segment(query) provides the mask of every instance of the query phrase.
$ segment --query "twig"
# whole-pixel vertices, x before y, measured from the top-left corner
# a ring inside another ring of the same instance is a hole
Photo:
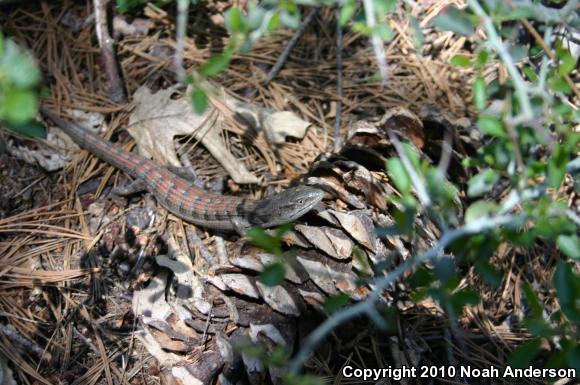
[[[174,61],[177,82],[183,85],[185,82],[186,72],[183,65],[184,51],[186,29],[188,16],[189,0],[177,0],[177,10],[176,43],[176,49]]]
[[[290,52],[294,47],[305,32],[307,27],[311,23],[318,11],[318,8],[313,8],[305,18],[300,26],[296,31],[290,40],[282,53],[268,74],[265,83],[266,85],[270,83],[277,75],[287,60]]]
[[[468,235],[477,234],[500,227],[508,225],[521,225],[528,217],[524,214],[511,215],[507,213],[517,205],[526,201],[537,198],[546,190],[544,185],[519,192],[514,190],[503,204],[497,216],[490,218],[484,217],[455,229],[446,229],[437,244],[417,258],[410,258],[401,264],[387,275],[377,278],[372,284],[373,290],[365,300],[343,310],[337,312],[327,319],[310,334],[303,343],[302,347],[290,364],[290,372],[298,373],[311,354],[327,335],[331,333],[335,328],[347,321],[365,314],[373,317],[375,313],[375,303],[379,300],[383,290],[394,283],[400,276],[422,264],[438,257],[448,245],[460,238]],[[571,173],[580,169],[580,156],[567,164],[567,171]],[[580,222],[580,218],[572,211],[565,213],[575,222]],[[385,322],[380,322],[383,327]]]
[[[115,54],[113,46],[114,40],[110,35],[108,30],[107,15],[107,7],[109,0],[93,0],[95,17],[95,24],[97,37],[105,65],[106,72],[109,82],[109,86],[108,93],[111,100],[116,103],[126,103],[126,97],[123,85],[119,73]]]
[[[405,168],[411,179],[411,181],[417,193],[417,195],[423,206],[427,207],[431,207],[431,199],[428,192],[426,187],[422,179],[418,174],[404,150],[403,146],[399,140],[393,132],[389,130],[388,133],[389,138],[392,142]]]
[[[525,186],[527,179],[527,169],[525,164],[523,158],[520,148],[519,139],[519,135],[516,127],[508,120],[505,125],[505,127],[512,144],[513,151],[517,166],[517,172],[522,174],[522,178],[520,178],[520,182],[522,186]],[[509,103],[505,103],[506,108],[509,112],[506,116],[511,116],[511,109],[512,105]],[[508,96],[512,93],[508,92],[507,100],[511,98]]]
[[[336,118],[335,122],[334,145],[334,152],[338,152],[341,146],[340,129],[341,123],[342,103],[342,99],[344,95],[343,84],[343,69],[342,56],[343,34],[342,27],[340,24],[340,9],[337,8],[336,13],[336,21],[337,25],[336,30],[336,55],[337,77],[337,92],[338,100],[336,106]]]
[[[446,127],[444,134],[444,137],[442,147],[442,153],[438,164],[438,168],[440,172],[444,175],[446,175],[448,169],[451,161],[452,148],[453,140],[453,134],[450,128]]]
[[[526,189],[522,191],[512,190],[508,196],[503,202],[499,212],[500,216],[509,212],[522,202],[523,202],[538,198],[546,193],[547,185],[547,181],[541,184],[532,189]],[[573,175],[580,170],[580,157],[578,157],[567,163],[566,170],[568,173]]]
[[[558,24],[564,22],[568,22],[567,18],[574,14],[575,9],[578,4],[578,0],[569,0],[563,7],[559,9],[548,7],[538,3],[533,3],[528,0],[512,0],[514,7],[521,9],[527,8],[532,10],[534,14],[534,19],[546,24]]]
[[[469,6],[482,20],[488,39],[488,43],[496,52],[505,65],[507,70],[511,77],[518,99],[522,111],[516,117],[507,117],[511,124],[515,125],[531,121],[534,117],[530,99],[528,92],[528,87],[522,78],[508,49],[503,43],[495,28],[493,21],[481,6],[476,0],[466,0]]]
[[[304,364],[322,340],[337,327],[347,321],[365,314],[371,314],[384,289],[391,285],[405,273],[435,258],[450,244],[457,239],[465,236],[479,233],[512,223],[520,223],[525,217],[524,213],[519,215],[504,215],[491,218],[481,218],[456,229],[446,231],[435,246],[417,258],[410,258],[401,264],[387,275],[377,278],[373,284],[373,290],[364,301],[337,312],[327,319],[310,334],[303,343],[302,347],[290,364],[290,371],[298,374]]]
[[[576,213],[569,209],[568,208],[565,212],[566,216],[571,220],[577,224],[579,227],[580,225],[580,215],[579,217]]]
[[[377,62],[383,81],[387,79],[388,75],[388,67],[383,42],[381,38],[378,34],[373,31],[371,37],[371,42],[377,61]],[[373,30],[376,25],[376,19],[373,0],[363,0],[366,21],[369,28]]]
[[[205,348],[207,341],[207,333],[211,324],[211,319],[213,307],[213,300],[210,304],[210,308],[207,315],[205,327],[204,326],[204,331],[202,337],[202,341],[201,345],[203,345],[205,350]]]
[[[566,171],[571,174],[575,174],[579,172],[580,172],[580,156],[578,157],[577,157],[568,163],[566,167]]]
[[[16,193],[11,194],[9,197],[9,199],[10,199],[21,196],[27,191],[46,178],[46,176],[43,176],[36,179],[36,180],[29,184],[25,187]]]
[[[542,48],[550,58],[555,64],[558,62],[558,58],[552,49],[548,45],[545,38],[544,40],[537,31],[529,21],[525,19],[520,19],[522,23],[535,40]],[[568,74],[563,77],[567,83],[579,99],[580,97],[580,91],[577,86]],[[550,31],[550,37],[552,28],[548,26],[546,31]],[[542,87],[539,89],[543,91],[544,87]]]

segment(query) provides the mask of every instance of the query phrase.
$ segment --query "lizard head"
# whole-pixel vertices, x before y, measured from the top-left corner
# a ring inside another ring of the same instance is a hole
[[[250,225],[264,227],[270,227],[279,225],[294,221],[309,211],[323,199],[324,195],[323,191],[313,187],[305,186],[290,188],[279,193],[268,196],[258,202],[249,217]]]

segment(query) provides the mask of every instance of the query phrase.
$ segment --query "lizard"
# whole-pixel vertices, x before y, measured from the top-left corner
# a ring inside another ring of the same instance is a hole
[[[56,112],[41,106],[41,113],[51,120],[80,146],[102,160],[132,176],[135,180],[130,185],[118,190],[122,196],[144,190],[150,191],[158,203],[172,213],[188,222],[205,228],[239,232],[243,236],[246,230],[254,226],[265,228],[272,227],[292,222],[307,213],[323,199],[324,191],[310,186],[291,187],[258,200],[254,199],[210,193],[181,176],[147,158],[123,149],[118,145],[104,139],[77,123],[61,118]]]

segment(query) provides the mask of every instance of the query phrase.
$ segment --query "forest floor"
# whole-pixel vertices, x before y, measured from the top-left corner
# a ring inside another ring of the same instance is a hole
[[[60,170],[47,171],[37,163],[53,166],[62,161],[58,151],[36,141],[1,133],[4,144],[20,151],[0,151],[0,325],[0,355],[9,361],[19,384],[157,384],[161,367],[133,335],[136,325],[131,309],[131,292],[150,277],[146,273],[126,274],[135,266],[132,260],[103,268],[82,253],[96,244],[118,241],[90,233],[96,225],[85,218],[88,210],[108,210],[113,223],[124,215],[123,209],[100,203],[100,197],[115,182],[123,180],[123,174],[84,151]],[[459,68],[448,63],[456,55],[473,56],[473,40],[433,29],[429,23],[447,5],[461,1],[419,1],[413,12],[424,32],[424,43],[417,50],[413,25],[399,13],[389,22],[397,35],[385,45],[389,71],[387,80],[380,80],[374,54],[366,38],[345,28],[340,53],[342,57],[343,97],[337,96],[337,51],[334,10],[321,9],[291,52],[281,72],[268,84],[264,84],[268,72],[282,52],[294,31],[282,30],[257,42],[249,53],[236,55],[231,65],[212,81],[215,86],[244,103],[280,111],[293,111],[312,124],[303,138],[290,139],[283,145],[271,146],[262,134],[249,138],[232,123],[227,123],[222,138],[231,151],[261,183],[248,187],[228,181],[225,188],[228,193],[264,195],[267,185],[284,187],[304,173],[319,155],[333,151],[336,140],[343,141],[355,120],[379,120],[390,109],[403,107],[419,115],[432,108],[469,125],[473,115],[471,84],[476,74],[472,68]],[[396,337],[369,328],[344,350],[340,364],[331,361],[323,348],[308,363],[309,372],[323,376],[330,383],[354,383],[337,377],[345,361],[360,367],[387,367],[402,364],[386,358],[394,355],[405,356],[411,363],[415,355],[427,356],[426,364],[441,365],[455,358],[475,367],[505,366],[506,355],[530,336],[516,325],[525,307],[520,290],[520,280],[530,281],[546,303],[555,303],[554,293],[549,291],[553,265],[546,249],[540,245],[527,250],[501,245],[490,261],[504,276],[501,286],[492,289],[469,267],[462,272],[463,285],[477,289],[483,303],[466,309],[458,320],[459,329],[449,326],[435,302],[413,315],[409,312],[405,321],[421,335],[425,346],[408,346],[408,352],[395,352],[387,341]],[[3,9],[0,17],[3,33],[33,52],[43,72],[47,99],[62,109],[75,109],[108,116],[108,132],[124,144],[132,141],[122,129],[127,126],[132,106],[111,103],[107,95],[108,82],[95,36],[91,2],[35,2]],[[141,85],[156,91],[175,85],[173,53],[176,46],[174,12],[148,5],[135,17],[118,16],[116,35],[118,60],[129,99]],[[195,69],[223,48],[227,39],[222,12],[229,2],[203,2],[192,10],[185,46],[185,68]],[[209,186],[221,183],[229,173],[196,142],[186,150],[193,169]],[[439,132],[409,133],[426,148],[440,148],[443,135]],[[484,78],[505,78],[504,70],[490,65],[483,70]],[[446,346],[444,357],[426,354],[432,345]],[[334,134],[338,100],[341,104],[339,135]],[[212,234],[204,233],[203,241],[208,242]],[[418,379],[409,379],[407,383],[423,383]],[[500,380],[473,383],[504,383]],[[481,143],[468,143],[476,149]]]

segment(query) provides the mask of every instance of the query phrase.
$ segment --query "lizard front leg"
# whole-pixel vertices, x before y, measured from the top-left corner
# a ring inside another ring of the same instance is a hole
[[[241,237],[245,237],[248,230],[251,227],[249,223],[245,220],[239,217],[234,217],[231,219],[231,223],[233,228],[240,236]]]

